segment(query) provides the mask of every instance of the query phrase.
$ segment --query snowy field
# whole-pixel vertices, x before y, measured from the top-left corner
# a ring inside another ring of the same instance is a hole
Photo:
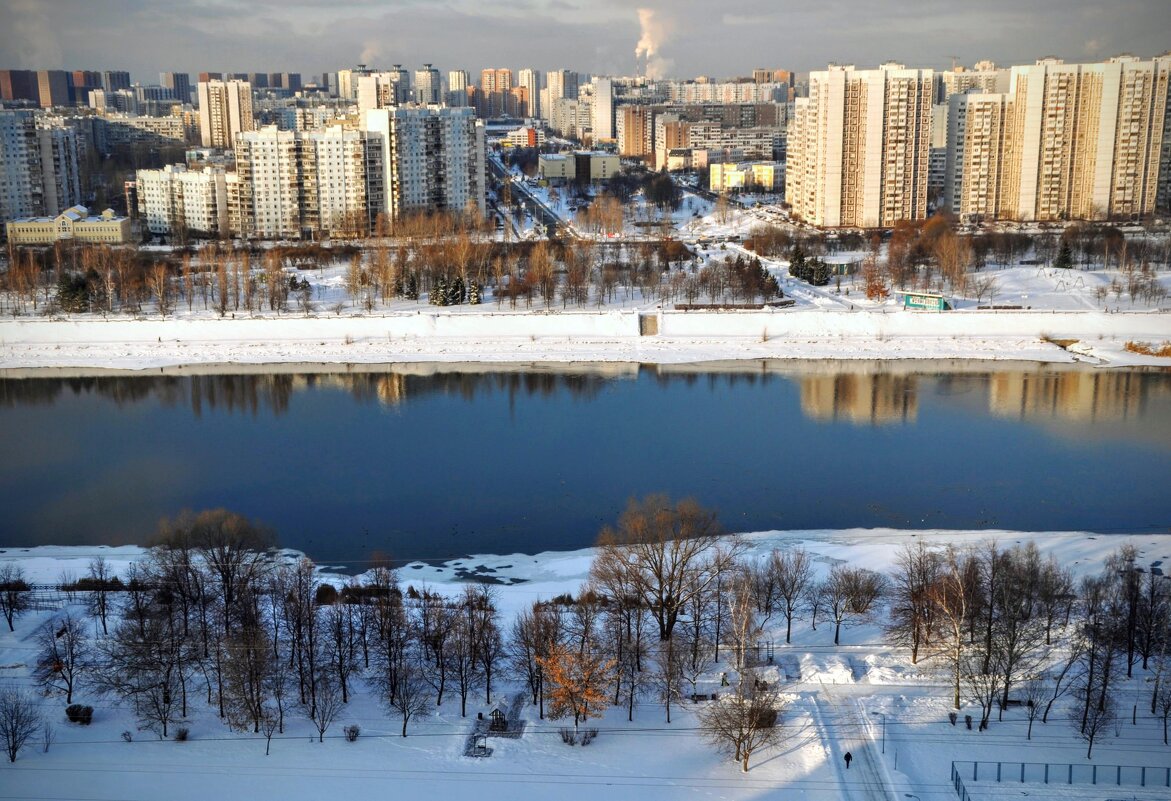
[[[957,797],[948,778],[952,760],[993,760],[1158,767],[1171,766],[1171,750],[1161,743],[1161,724],[1146,711],[1150,676],[1137,669],[1133,680],[1120,684],[1119,705],[1128,712],[1122,723],[1104,734],[1087,762],[1084,745],[1062,711],[1025,738],[1026,721],[1021,709],[1011,709],[985,733],[967,729],[948,724],[948,680],[928,661],[912,667],[905,651],[883,644],[875,621],[843,629],[842,646],[832,646],[832,628],[823,624],[814,633],[804,620],[795,625],[793,646],[779,645],[766,678],[779,683],[790,702],[783,744],[753,756],[749,774],[713,752],[701,737],[691,704],[675,710],[668,725],[661,705],[645,699],[628,723],[625,709],[609,708],[594,742],[585,748],[562,745],[554,721],[539,721],[532,706],[522,709],[529,726],[521,740],[490,739],[493,754],[484,760],[462,756],[475,713],[490,709],[482,697],[469,706],[469,719],[460,718],[458,702],[448,703],[415,725],[406,740],[398,736],[399,723],[361,690],[320,744],[308,720],[295,715],[266,758],[263,736],[231,733],[208,707],[199,704],[191,713],[189,742],[160,741],[148,732],[136,732],[132,714],[105,699],[86,698],[96,709],[92,727],[66,724],[60,699],[40,698],[41,710],[55,721],[57,737],[47,754],[36,744],[0,772],[0,798],[92,801],[230,798],[300,799],[390,797],[505,799],[874,799],[940,801]],[[1004,548],[1031,540],[1078,575],[1097,574],[1106,555],[1125,543],[1137,547],[1141,564],[1171,560],[1171,535],[855,530],[747,534],[753,558],[774,547],[801,544],[811,553],[821,574],[840,561],[888,572],[898,544],[916,536],[933,543],[974,544],[995,537]],[[458,593],[458,569],[476,568],[502,582],[496,589],[504,626],[535,599],[576,591],[589,570],[591,550],[566,553],[474,557],[442,565],[410,564],[399,571],[401,583]],[[83,575],[90,558],[100,553],[120,572],[143,554],[140,548],[60,548],[0,549],[0,561],[19,564],[33,583],[55,583],[64,575]],[[971,798],[1167,799],[1168,787],[1053,786],[968,782]],[[18,617],[16,633],[0,632],[0,683],[27,686],[35,629],[62,611],[45,607]],[[716,666],[700,680],[700,691],[717,691],[727,663]],[[350,744],[341,735],[342,725],[360,724],[362,737]],[[775,617],[765,636],[784,642]],[[847,750],[855,757],[849,772],[841,759]],[[1137,724],[1130,723],[1131,703],[1137,703]],[[520,685],[505,685],[500,692],[515,694]],[[135,732],[131,743],[119,737],[123,730]]]

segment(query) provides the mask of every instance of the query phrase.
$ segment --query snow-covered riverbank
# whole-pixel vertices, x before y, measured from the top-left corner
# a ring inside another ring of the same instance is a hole
[[[846,628],[841,646],[833,646],[833,626],[796,625],[792,645],[783,645],[783,623],[774,617],[766,635],[776,641],[776,658],[759,669],[764,680],[779,683],[787,704],[784,745],[754,754],[749,774],[707,744],[692,703],[675,706],[668,725],[661,705],[648,693],[628,720],[625,707],[611,707],[595,722],[600,736],[587,748],[562,745],[558,729],[566,723],[540,719],[531,705],[521,711],[528,724],[520,740],[490,739],[491,758],[468,758],[463,751],[476,714],[491,709],[477,693],[464,719],[455,698],[411,724],[411,737],[398,737],[399,725],[362,681],[323,743],[302,713],[291,710],[267,757],[263,735],[229,731],[210,705],[195,698],[185,723],[189,741],[160,740],[136,728],[132,710],[84,690],[80,697],[95,709],[92,727],[65,723],[61,698],[36,699],[55,725],[56,740],[44,754],[38,740],[3,770],[4,796],[31,799],[128,799],[278,798],[284,800],[385,796],[389,788],[428,798],[527,799],[672,799],[711,796],[728,799],[783,798],[823,801],[902,798],[955,798],[949,777],[952,760],[982,760],[996,776],[996,761],[1046,763],[1065,765],[1097,765],[1097,785],[967,783],[973,799],[1030,796],[1074,800],[1132,795],[1145,801],[1167,797],[1160,766],[1168,764],[1159,719],[1147,711],[1151,673],[1136,669],[1134,679],[1119,684],[1118,696],[1125,718],[1095,746],[1092,760],[1063,710],[1030,732],[1024,710],[1012,707],[984,733],[949,724],[947,665],[930,659],[913,666],[904,650],[885,643],[879,619]],[[1134,546],[1144,567],[1171,559],[1171,534],[1129,534],[862,530],[769,532],[744,535],[751,547],[747,558],[761,558],[771,547],[801,545],[810,553],[819,577],[840,562],[888,571],[901,543],[911,538],[963,546],[995,537],[1003,548],[1030,541],[1079,576],[1098,573],[1106,556],[1126,543]],[[494,589],[504,625],[534,600],[577,591],[591,564],[592,548],[562,553],[472,557],[441,565],[412,564],[400,569],[400,582],[451,594],[459,592],[461,569],[492,576],[504,583]],[[49,584],[84,574],[90,559],[100,553],[119,574],[144,554],[143,548],[0,548],[0,563],[16,562],[32,583]],[[30,687],[36,630],[62,610],[48,599],[17,619],[16,632],[0,631],[0,683]],[[1148,786],[1112,786],[1118,764],[1147,766]],[[701,693],[721,692],[720,675],[735,669],[726,656],[698,681]],[[360,725],[360,739],[348,743],[339,731],[343,725]],[[523,684],[506,678],[497,695],[523,692]],[[842,767],[845,752],[853,753],[853,770]],[[341,582],[326,566],[322,580]]]
[[[95,319],[67,320],[21,319],[0,321],[0,368],[81,367],[100,369],[143,369],[169,366],[227,363],[270,364],[297,362],[338,363],[455,362],[631,362],[668,364],[720,360],[794,359],[1008,359],[1045,362],[1083,362],[1110,366],[1171,365],[1171,359],[1141,356],[1124,351],[1126,341],[1162,342],[1171,339],[1171,315],[1155,312],[1118,313],[1025,311],[930,313],[899,311],[795,311],[723,312],[625,311],[541,313],[444,313],[430,310],[377,316],[239,318],[235,319]],[[1077,341],[1065,350],[1050,340]]]

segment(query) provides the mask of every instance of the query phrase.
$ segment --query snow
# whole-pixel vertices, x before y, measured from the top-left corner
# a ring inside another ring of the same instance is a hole
[[[555,722],[537,720],[533,709],[524,708],[529,726],[521,740],[491,739],[492,757],[478,760],[461,756],[472,721],[459,718],[458,699],[413,726],[409,738],[397,737],[399,726],[362,690],[320,744],[302,716],[291,716],[286,735],[274,738],[271,756],[265,757],[263,736],[231,733],[208,707],[193,705],[189,742],[160,741],[136,729],[130,712],[103,698],[85,698],[97,709],[92,727],[65,723],[60,699],[41,698],[42,709],[53,717],[58,737],[48,753],[29,746],[16,763],[3,767],[0,796],[27,799],[279,798],[294,801],[338,797],[382,797],[397,790],[408,797],[502,799],[675,799],[688,797],[834,799],[954,799],[949,777],[952,760],[996,760],[1156,767],[1171,764],[1158,723],[1139,706],[1138,725],[1125,724],[1101,738],[1089,763],[1073,728],[1059,716],[1035,727],[1032,741],[1026,741],[1024,712],[1012,708],[985,733],[949,723],[946,680],[928,662],[912,667],[905,653],[884,643],[874,622],[843,629],[843,646],[832,646],[832,626],[812,631],[804,620],[795,626],[793,647],[777,646],[777,664],[800,666],[801,680],[787,683],[777,667],[765,668],[765,679],[781,681],[790,709],[783,721],[790,736],[782,746],[753,755],[749,774],[712,752],[699,734],[692,704],[674,709],[670,726],[656,702],[644,701],[628,724],[624,709],[611,708],[597,724],[601,734],[588,748],[563,746]],[[1137,547],[1141,563],[1171,559],[1171,534],[1100,535],[1081,532],[920,531],[874,530],[763,532],[745,535],[750,558],[759,558],[774,546],[800,544],[811,553],[820,572],[841,561],[889,571],[898,545],[914,537],[936,544],[970,545],[995,537],[1003,547],[1031,541],[1080,575],[1098,572],[1105,555],[1126,543]],[[400,581],[458,593],[457,566],[483,566],[504,583],[495,588],[505,624],[532,600],[575,591],[590,569],[591,548],[572,552],[476,556],[441,565],[410,565],[400,570]],[[118,573],[143,554],[142,548],[54,547],[0,549],[0,560],[18,563],[33,583],[55,583],[63,573],[83,574],[90,558],[100,553]],[[972,797],[1167,798],[1167,789],[967,783]],[[18,617],[16,633],[0,632],[0,683],[27,686],[35,629],[59,610],[45,607]],[[1118,691],[1123,708],[1148,688],[1141,671]],[[722,664],[701,680],[700,691],[718,691]],[[340,737],[342,725],[360,724],[362,736],[353,744]],[[490,708],[481,697],[468,707],[470,715]],[[847,772],[842,757],[848,749],[855,759]],[[124,729],[134,734],[129,744],[119,736]]]
[[[419,311],[378,316],[193,318],[166,319],[72,319],[16,318],[0,322],[0,369],[51,367],[142,369],[181,365],[220,364],[451,362],[633,362],[671,364],[720,360],[798,359],[905,359],[960,358],[1102,363],[1114,366],[1171,365],[1171,359],[1130,354],[1124,348],[1126,341],[1163,342],[1171,340],[1171,315],[1160,313],[969,311],[938,314],[897,310],[804,309],[720,312],[650,311],[659,318],[659,335],[639,336],[639,311],[555,311],[541,313]],[[1063,349],[1047,339],[1076,339],[1077,348]]]

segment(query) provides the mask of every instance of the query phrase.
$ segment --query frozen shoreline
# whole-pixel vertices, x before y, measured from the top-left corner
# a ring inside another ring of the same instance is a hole
[[[1124,351],[1127,340],[1160,342],[1171,339],[1171,315],[1154,312],[963,311],[948,313],[853,311],[666,312],[654,311],[448,313],[422,310],[415,313],[371,316],[143,320],[128,318],[66,320],[22,319],[0,321],[0,369],[67,368],[139,370],[192,365],[320,363],[339,364],[377,364],[423,362],[620,362],[674,364],[730,360],[789,359],[973,359],[1085,364],[1110,367],[1171,366],[1171,359],[1142,356]],[[1049,340],[1074,340],[1065,349]],[[659,333],[643,335],[649,327]]]

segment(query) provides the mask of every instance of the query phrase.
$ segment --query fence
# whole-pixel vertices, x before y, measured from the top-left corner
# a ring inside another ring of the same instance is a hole
[[[987,761],[952,761],[951,779],[960,801],[972,801],[972,797],[966,788],[965,782],[1016,783],[1153,787],[1171,787],[1171,767],[1157,767],[1055,763],[994,762]]]

